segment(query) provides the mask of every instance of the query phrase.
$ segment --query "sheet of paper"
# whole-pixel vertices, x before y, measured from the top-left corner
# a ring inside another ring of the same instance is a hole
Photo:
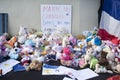
[[[21,63],[19,61],[12,59],[10,59],[1,63],[0,64],[0,70],[1,68],[3,72],[1,73],[4,75],[9,72],[13,69],[13,65],[14,66],[19,63]]]
[[[99,75],[95,73],[95,72],[88,68],[80,70],[77,70],[63,66],[57,66],[47,65],[47,68],[44,63],[43,68],[42,72],[43,70],[42,75],[69,75],[67,76],[71,77],[72,80],[76,80],[76,79],[80,80],[84,80],[98,76]],[[65,77],[65,79],[66,79],[66,78]]]
[[[80,70],[72,71],[72,73],[76,79],[77,78],[79,80],[84,80],[98,76],[99,75],[95,73],[95,72],[88,68]]]
[[[61,67],[58,67],[58,70],[67,75],[69,73],[73,71],[77,71],[75,70],[74,69],[63,66],[59,66]]]
[[[64,77],[63,80],[73,80],[73,79],[66,77]]]
[[[42,75],[66,75],[61,71],[64,71],[59,69],[58,70],[59,66],[56,66],[45,64],[43,64]]]

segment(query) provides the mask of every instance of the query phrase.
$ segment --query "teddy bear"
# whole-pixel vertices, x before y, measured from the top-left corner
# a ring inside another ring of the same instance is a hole
[[[100,53],[100,57],[98,62],[95,67],[95,72],[98,73],[114,73],[110,70],[111,68],[111,66],[108,59],[106,57],[108,53],[103,51]]]
[[[114,73],[110,70],[106,69],[106,67],[99,65],[101,64],[96,64],[95,72],[98,73]]]
[[[81,41],[85,39],[86,37],[82,34],[80,34],[76,36],[76,39]]]
[[[72,62],[72,53],[69,47],[64,47],[63,50],[63,52],[62,52],[60,61],[62,65],[69,66],[71,66]]]
[[[27,71],[34,70],[41,70],[42,64],[42,62],[40,62],[37,60],[33,60],[26,69]]]

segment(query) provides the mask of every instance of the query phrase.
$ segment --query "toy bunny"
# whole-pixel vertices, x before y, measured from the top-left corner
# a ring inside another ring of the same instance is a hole
[[[22,26],[21,25],[18,33],[19,34],[18,37],[18,42],[22,44],[24,44],[25,40],[26,41],[29,34],[28,30],[26,30],[28,29]]]

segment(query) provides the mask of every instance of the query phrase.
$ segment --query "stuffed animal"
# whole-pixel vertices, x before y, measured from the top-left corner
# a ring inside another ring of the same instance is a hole
[[[56,61],[56,51],[52,50],[51,52],[47,54],[45,58],[45,62],[48,62],[52,60]]]
[[[85,39],[86,38],[83,34],[79,34],[76,38],[76,39],[81,41]]]
[[[31,61],[31,59],[30,55],[26,52],[27,53],[23,53],[25,54],[20,57],[22,58],[21,61],[22,65],[25,67],[27,67]]]
[[[28,71],[33,70],[41,70],[42,64],[42,63],[36,60],[33,60],[27,68],[26,70]]]
[[[86,37],[93,35],[92,34],[92,32],[87,30],[85,31],[83,31],[82,34]]]
[[[98,60],[100,56],[100,54],[102,51],[102,46],[100,46],[92,45],[92,46],[94,50],[93,54],[95,58],[96,57]]]
[[[29,34],[28,29],[22,26],[21,25],[18,33],[18,42],[22,44],[24,44],[25,40],[26,41]]]
[[[114,49],[115,57],[115,62],[118,64],[120,64],[120,46],[118,46]]]
[[[26,40],[24,45],[27,46],[35,47],[35,44],[33,40],[29,39],[27,40]]]
[[[61,55],[61,60],[60,60],[62,65],[71,66],[72,62],[72,58],[71,54],[72,54],[70,50],[70,48],[66,47],[63,48],[63,53]]]
[[[30,54],[33,54],[34,50],[34,48],[30,46],[28,46],[22,45],[22,46],[21,50],[22,48],[20,55],[24,55],[26,52]]]
[[[80,68],[84,68],[86,66],[85,61],[85,60],[82,56],[79,60],[79,66]]]
[[[2,36],[4,35],[0,36],[0,56],[6,57],[8,54],[6,52],[6,48],[5,43],[7,42],[6,37],[7,36]]]
[[[84,54],[85,62],[86,65],[89,64],[91,59],[92,59],[93,55],[93,48],[91,47],[89,48],[88,48],[85,55]]]
[[[21,49],[19,48],[12,48],[10,51],[11,52],[7,55],[12,59],[18,59]]]
[[[117,72],[120,73],[120,65],[119,63],[116,67]]]
[[[69,36],[64,36],[62,41],[62,45],[63,49],[64,47],[68,47],[66,46],[70,44],[68,37]]]
[[[21,49],[21,45],[17,42],[15,42],[13,46],[13,48],[9,49],[11,48],[6,48],[6,53],[8,53],[8,56],[13,59],[18,59],[20,57]]]
[[[67,60],[71,60],[72,59],[71,54],[70,48],[66,47],[64,49],[63,47],[63,52],[61,57],[63,58],[61,59]]]
[[[62,49],[63,49],[61,44],[57,44],[53,46],[52,49],[52,50],[56,52],[56,60],[60,60]]]
[[[71,46],[75,46],[77,41],[75,37],[71,34],[67,36],[69,37],[68,38]]]
[[[14,43],[17,42],[17,36],[13,36],[10,40],[6,42],[5,46],[8,48],[13,48],[14,47]]]
[[[51,46],[52,46],[56,45],[55,40],[55,35],[50,35],[48,39],[48,41],[50,45]]]
[[[106,67],[106,69],[110,69],[111,67],[110,63],[109,65],[109,60],[107,58],[108,53],[103,51],[100,53],[99,63],[98,61],[98,63],[102,66]]]
[[[32,61],[33,60],[38,60],[42,62],[44,61],[44,57],[41,56],[45,55],[40,53],[42,53],[40,48],[38,47],[36,47],[33,54],[30,55]]]
[[[21,25],[18,33],[19,36],[22,36],[26,34],[28,35],[29,33],[28,29],[25,27]]]
[[[96,64],[98,63],[98,59],[94,57],[92,57],[92,59],[90,61],[90,68],[95,69]]]
[[[20,44],[24,44],[27,39],[27,35],[26,34],[18,37],[18,41]]]
[[[36,49],[37,48],[38,48],[42,46],[43,46],[43,45],[40,38],[38,37],[37,37],[33,40],[35,44]]]
[[[99,35],[98,34],[98,30],[100,30],[96,27],[95,26],[92,32],[92,35],[95,36]]]
[[[112,51],[111,49],[109,53],[108,53],[106,57],[109,62],[110,65],[112,66],[112,65],[115,61],[115,55]]]
[[[102,66],[98,64],[96,64],[95,72],[98,73],[114,73],[110,70],[107,70],[106,67]]]
[[[110,70],[111,68],[111,64],[110,66],[109,62],[106,57],[108,53],[103,51],[100,53],[100,57],[98,62],[95,67],[95,72],[98,73],[114,73]]]

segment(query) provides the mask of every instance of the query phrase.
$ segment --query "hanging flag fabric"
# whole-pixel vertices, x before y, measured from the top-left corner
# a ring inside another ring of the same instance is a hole
[[[113,40],[114,39],[119,40],[120,38],[120,0],[104,0],[102,9],[102,13],[100,22],[98,34],[101,38],[103,40]]]

